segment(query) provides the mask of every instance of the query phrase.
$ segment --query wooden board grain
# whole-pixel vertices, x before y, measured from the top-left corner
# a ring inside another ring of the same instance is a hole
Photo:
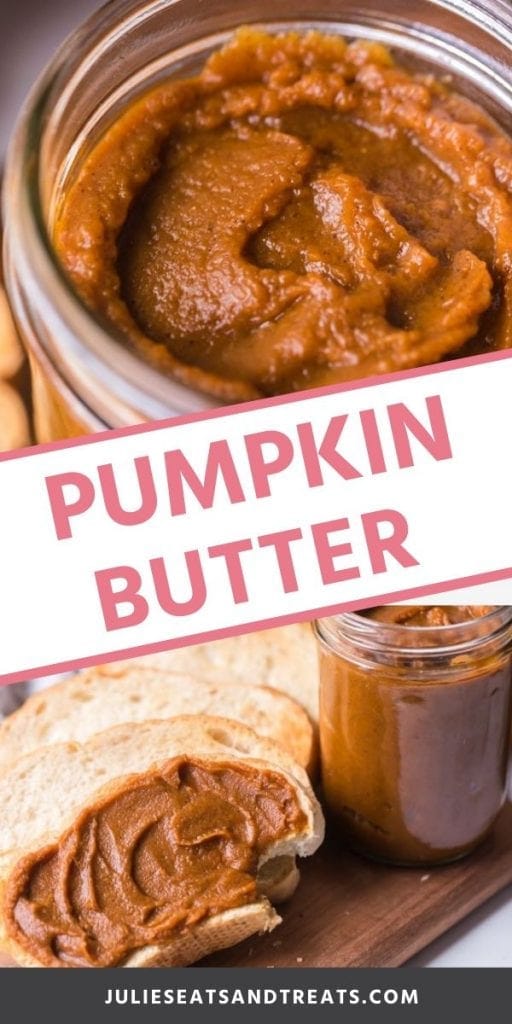
[[[220,952],[202,962],[201,966],[310,967],[349,966],[398,967],[512,881],[512,806],[509,802],[504,810],[492,836],[471,856],[455,864],[435,869],[408,869],[383,866],[352,855],[329,838],[315,856],[301,864],[301,882],[292,900],[281,909],[283,923],[270,934],[252,938],[234,948]],[[4,957],[0,966],[15,966]]]

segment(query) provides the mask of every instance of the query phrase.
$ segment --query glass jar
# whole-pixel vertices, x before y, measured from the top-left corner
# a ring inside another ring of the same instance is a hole
[[[259,23],[271,31],[314,26],[349,36],[376,39],[392,47],[404,63],[452,75],[456,86],[487,108],[507,128],[512,115],[512,84],[510,80],[510,56],[512,45],[512,10],[507,0],[417,0],[412,6],[409,0],[320,0],[243,0],[231,5],[222,0],[115,0],[101,9],[65,43],[32,92],[21,114],[10,150],[5,174],[5,274],[11,302],[29,354],[33,377],[36,430],[39,442],[213,407],[216,401],[165,377],[132,352],[88,310],[73,293],[51,250],[52,221],[58,200],[77,163],[124,108],[149,87],[170,76],[185,77],[196,72],[206,58],[240,24]]]
[[[508,753],[512,692],[512,607],[498,607],[480,618],[445,626],[414,626],[376,621],[356,613],[320,620],[315,624],[320,653],[320,732],[323,790],[327,806],[351,847],[374,858],[403,865],[430,865],[449,862],[467,854],[487,836],[506,798]]]

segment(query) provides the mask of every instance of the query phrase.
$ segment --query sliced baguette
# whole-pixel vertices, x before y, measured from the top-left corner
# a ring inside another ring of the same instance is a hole
[[[289,895],[297,881],[294,863],[295,855],[308,856],[322,843],[324,826],[322,813],[305,772],[280,746],[259,736],[250,729],[232,720],[201,715],[118,726],[96,735],[83,744],[67,743],[40,748],[9,766],[0,781],[0,904],[3,909],[5,891],[12,873],[25,855],[42,851],[58,841],[85,810],[123,790],[127,780],[152,769],[161,769],[175,757],[233,764],[242,763],[264,771],[278,771],[292,785],[306,822],[302,831],[268,846],[260,860],[258,879],[260,895],[253,903],[215,915],[178,934],[163,945],[140,949],[128,958],[123,966],[185,965],[201,958],[214,950],[227,947],[255,932],[269,930],[280,921],[268,898]],[[7,934],[5,918],[3,912],[0,922],[0,948],[24,966],[42,966]]]
[[[243,684],[209,683],[187,675],[137,667],[126,669],[121,676],[106,676],[92,669],[55,685],[29,698],[21,708],[0,725],[0,764],[14,759],[39,747],[57,742],[84,741],[94,734],[117,724],[172,717],[187,714],[221,715],[241,722],[279,743],[308,771],[313,771],[316,755],[316,738],[314,729],[304,709],[285,695],[271,689]]]
[[[29,445],[30,441],[30,431],[27,413],[22,399],[16,390],[10,383],[0,380],[0,453]]]
[[[199,678],[214,682],[240,683],[270,687],[286,694],[300,704],[307,712],[313,722],[318,722],[318,668],[316,642],[309,622],[287,626],[140,657],[124,662],[115,662],[101,667],[102,674],[119,675],[135,665],[162,670],[190,673]]]

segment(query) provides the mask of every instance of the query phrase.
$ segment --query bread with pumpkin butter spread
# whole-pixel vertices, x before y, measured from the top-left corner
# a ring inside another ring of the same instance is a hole
[[[169,671],[190,673],[197,677],[211,682],[248,684],[270,687],[288,695],[304,708],[313,722],[318,722],[319,679],[316,641],[310,623],[304,622],[270,629],[134,658],[101,666],[98,670],[107,675],[120,675],[135,665]]]
[[[90,967],[184,965],[280,923],[270,900],[290,895],[296,883],[295,855],[312,855],[323,839],[323,817],[305,772],[282,748],[233,720],[204,716],[184,716],[173,719],[124,725],[101,732],[83,744],[67,743],[44,747],[12,764],[0,779],[0,948],[23,966]]]
[[[284,694],[268,688],[239,683],[207,682],[187,674],[161,671],[144,666],[128,667],[120,676],[106,676],[92,668],[35,694],[0,726],[0,764],[13,760],[38,747],[61,741],[84,741],[94,734],[118,724],[173,717],[185,714],[219,715],[239,721],[280,744],[310,773],[314,770],[316,759],[316,734],[306,712],[299,704]]]

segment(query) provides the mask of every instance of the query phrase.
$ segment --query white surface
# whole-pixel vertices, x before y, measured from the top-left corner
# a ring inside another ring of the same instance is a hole
[[[2,103],[0,109],[0,162],[3,158],[8,135],[12,127],[18,109],[33,80],[56,46],[75,24],[97,6],[96,0],[43,0],[34,3],[29,0],[17,0],[10,7],[9,14],[3,15],[0,55],[0,71],[2,78]],[[410,966],[461,967],[512,966],[512,886],[449,932],[410,962]]]

